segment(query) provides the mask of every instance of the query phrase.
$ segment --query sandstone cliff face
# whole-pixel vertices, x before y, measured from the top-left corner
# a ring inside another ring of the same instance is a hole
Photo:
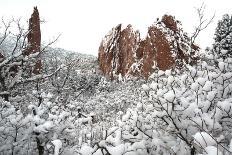
[[[26,50],[24,51],[24,55],[28,55],[27,56],[34,53],[40,52],[41,43],[41,39],[40,22],[39,13],[37,7],[34,7],[34,10],[32,14],[30,19],[29,20],[29,32],[27,37],[28,41],[28,46]],[[36,63],[33,69],[33,73],[35,74],[39,74],[42,68],[42,64],[40,58]]]
[[[198,47],[194,45],[190,46],[190,40],[186,33],[183,32],[180,22],[175,20],[173,16],[164,15],[161,20],[159,20],[149,27],[147,36],[145,39],[141,39],[138,31],[134,31],[131,25],[129,25],[124,29],[122,29],[122,25],[118,25],[117,27],[113,28],[111,32],[104,38],[99,48],[99,54],[98,58],[100,66],[100,68],[104,74],[112,79],[116,75],[128,76],[132,75],[137,76],[141,76],[147,78],[153,71],[156,68],[163,70],[174,68],[180,68],[185,63],[193,63],[197,57]]]
[[[111,31],[109,35],[108,34],[102,42],[100,48],[99,46],[99,51],[103,51],[99,53],[99,57],[98,55],[99,63],[100,67],[105,75],[109,75],[111,78],[116,74],[121,74],[125,76],[129,70],[131,66],[135,61],[134,56],[134,54],[137,49],[138,44],[139,42],[139,38],[138,33],[133,30],[131,25],[129,25],[124,29],[122,31],[122,25],[120,24]]]

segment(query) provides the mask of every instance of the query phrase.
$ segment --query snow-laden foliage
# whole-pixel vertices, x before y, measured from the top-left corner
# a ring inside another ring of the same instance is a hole
[[[73,154],[84,149],[82,146],[94,147],[102,138],[103,140],[107,131],[114,125],[116,125],[116,120],[120,118],[127,108],[136,101],[136,97],[130,89],[126,92],[122,92],[128,87],[133,88],[132,84],[127,84],[111,83],[102,79],[99,88],[97,88],[98,95],[91,96],[89,99],[82,97],[85,101],[78,99],[73,99],[65,103],[55,99],[58,97],[48,92],[34,90],[31,95],[27,94],[27,98],[29,96],[31,102],[23,97],[25,102],[15,102],[16,98],[10,98],[10,102],[1,100],[1,115],[0,120],[1,132],[0,145],[2,146],[0,152],[4,154],[30,154],[45,154],[52,153],[57,154],[57,152],[64,154]]]
[[[231,154],[231,150],[230,145],[232,136],[231,132],[232,119],[231,121],[232,111],[231,97],[232,87],[232,62],[231,58],[224,59],[216,59],[210,60],[214,55],[208,54],[205,61],[200,62],[197,66],[187,66],[183,74],[175,70],[158,71],[153,74],[147,83],[141,86],[141,94],[138,96],[141,100],[136,107],[128,109],[126,114],[116,122],[119,124],[107,131],[104,139],[98,143],[93,148],[92,152],[81,152],[84,154],[111,154],[115,155],[122,154],[210,154],[215,151],[219,154],[223,154],[227,155]]]
[[[111,83],[100,76],[97,69],[96,58],[66,51],[59,49],[48,48],[42,54],[43,72],[39,75],[28,74],[24,81],[11,89],[8,89],[8,97],[6,102],[1,98],[0,136],[0,154],[61,154],[73,154],[79,150],[82,146],[92,146],[100,140],[104,138],[103,133],[116,123],[115,122],[126,110],[129,105],[133,104],[136,99],[135,91],[139,84],[134,85],[133,81],[123,84],[115,82]],[[28,62],[33,66],[33,59],[28,59]],[[11,63],[16,61],[16,59],[12,59]],[[6,54],[4,59],[9,58]],[[5,80],[11,80],[6,77]],[[20,58],[25,59],[22,55]],[[25,68],[29,67],[25,64]],[[118,95],[118,98],[113,97]]]
[[[54,73],[57,69],[61,67],[60,71],[55,73],[52,77],[45,81],[45,86],[42,86],[43,89],[45,89],[53,94],[55,98],[64,104],[67,104],[70,100],[74,100],[87,97],[93,95],[96,91],[96,87],[100,81],[100,77],[97,72],[96,58],[94,57],[83,55],[61,49],[54,49],[50,48],[43,56],[44,64],[44,69],[46,74],[50,74]]]

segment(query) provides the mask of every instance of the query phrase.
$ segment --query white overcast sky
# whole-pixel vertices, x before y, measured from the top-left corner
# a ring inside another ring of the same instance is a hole
[[[197,25],[197,16],[195,8],[200,6],[203,1],[206,5],[205,15],[209,18],[216,12],[216,16],[213,23],[199,36],[198,43],[204,48],[212,42],[215,27],[218,19],[221,19],[222,15],[226,13],[231,13],[232,7],[232,0],[0,0],[0,16],[7,18],[15,17],[16,18],[21,18],[27,20],[30,16],[33,10],[33,6],[38,6],[41,19],[47,22],[42,25],[42,37],[43,41],[47,42],[60,34],[62,34],[58,42],[54,46],[83,53],[97,55],[99,46],[102,39],[110,29],[120,23],[133,25],[135,29],[139,29],[143,36],[145,36],[148,27],[154,22],[156,18],[160,17],[164,14],[169,14],[173,15],[182,22],[184,30],[189,33],[193,32],[193,28]]]

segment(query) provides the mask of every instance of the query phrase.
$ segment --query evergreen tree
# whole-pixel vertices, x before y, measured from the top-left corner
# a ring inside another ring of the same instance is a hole
[[[215,39],[214,37],[215,43],[213,45],[213,50],[220,56],[218,57],[222,57],[223,59],[227,57],[231,57],[232,55],[232,16],[225,14],[222,19],[223,20],[219,20],[216,30],[215,35]]]

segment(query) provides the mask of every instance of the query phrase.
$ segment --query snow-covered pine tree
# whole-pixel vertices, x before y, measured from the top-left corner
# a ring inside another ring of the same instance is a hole
[[[224,14],[222,20],[218,20],[220,21],[218,22],[215,34],[215,39],[214,37],[215,43],[214,41],[213,48],[214,52],[218,54],[218,56],[224,59],[225,58],[229,56],[230,58],[232,55],[232,16],[227,14]]]

